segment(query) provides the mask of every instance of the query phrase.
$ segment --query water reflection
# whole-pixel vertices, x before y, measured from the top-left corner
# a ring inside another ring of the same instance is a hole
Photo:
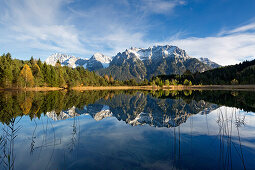
[[[249,92],[181,91],[160,91],[156,92],[138,91],[100,91],[72,92],[61,91],[57,92],[28,92],[24,93],[18,92],[6,92],[0,93],[0,114],[2,131],[0,140],[1,158],[0,165],[2,169],[79,169],[83,168],[92,169],[200,169],[251,169],[254,165],[255,149],[254,140],[255,131],[254,107],[254,94]]]

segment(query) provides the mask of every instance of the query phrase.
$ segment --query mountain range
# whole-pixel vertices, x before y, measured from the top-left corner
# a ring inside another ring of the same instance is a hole
[[[203,72],[211,69],[220,67],[220,65],[216,63],[211,61],[207,58],[197,58],[191,57],[183,50],[176,46],[167,45],[163,46],[159,46],[161,45],[147,48],[133,48],[127,49],[123,52],[119,52],[116,56],[111,57],[104,55],[100,53],[96,53],[90,58],[81,58],[64,54],[56,53],[48,57],[45,62],[51,65],[55,65],[58,59],[62,65],[68,66],[74,68],[78,66],[82,66],[90,71],[94,71],[100,75],[112,75],[116,79],[121,80],[134,79],[140,81],[145,79],[149,79],[155,76],[163,74],[183,74],[186,70],[190,70],[192,72]]]

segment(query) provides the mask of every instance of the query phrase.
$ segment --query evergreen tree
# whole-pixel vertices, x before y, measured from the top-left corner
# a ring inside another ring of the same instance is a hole
[[[58,79],[57,77],[58,83],[57,81],[58,87],[66,87],[66,82],[64,78],[64,72],[63,74],[64,70],[61,66],[60,62],[58,63],[57,61],[56,68],[56,72]]]
[[[40,57],[37,63],[37,64],[39,67],[41,69],[43,65],[40,59]]]
[[[43,75],[40,68],[37,63],[34,63],[32,66],[32,71],[34,78],[35,85],[36,87],[41,86],[43,86],[44,80]]]
[[[0,66],[0,78],[1,86],[6,87],[11,87],[12,85],[13,76],[12,71],[12,64],[11,66],[12,62],[11,57],[9,53],[6,54],[8,55],[4,55],[1,57]]]

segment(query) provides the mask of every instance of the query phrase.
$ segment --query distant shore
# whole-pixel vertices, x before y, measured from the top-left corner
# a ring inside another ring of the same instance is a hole
[[[90,90],[238,90],[255,91],[255,85],[193,85],[189,86],[181,85],[168,85],[170,86],[165,86],[161,87],[157,86],[86,86],[72,87],[71,90],[81,91]],[[50,91],[65,90],[64,88],[54,87],[30,87],[28,88],[0,88],[0,91]]]

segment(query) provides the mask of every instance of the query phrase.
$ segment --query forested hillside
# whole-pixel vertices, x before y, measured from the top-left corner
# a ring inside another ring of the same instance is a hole
[[[253,61],[246,61],[239,64],[227,66],[215,69],[201,73],[198,73],[194,75],[194,79],[196,80],[196,83],[209,84],[255,84],[255,60],[251,60]]]
[[[240,85],[249,84],[255,84],[255,60],[251,60],[253,61],[247,61],[234,65],[227,66],[214,69],[199,73],[198,72],[193,74],[189,71],[187,71],[182,75],[162,75],[155,77],[151,80],[151,82],[157,84],[157,85],[166,83],[169,84],[169,83],[182,84],[188,85],[193,84],[200,85],[198,84],[208,85],[212,84],[225,85],[231,85],[229,84],[235,85],[242,84]]]

